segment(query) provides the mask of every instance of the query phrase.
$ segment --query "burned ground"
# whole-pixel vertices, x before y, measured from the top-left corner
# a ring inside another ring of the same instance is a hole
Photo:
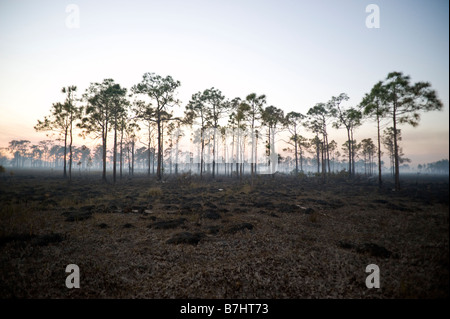
[[[184,175],[159,182],[145,176],[104,184],[96,177],[77,177],[70,183],[60,177],[33,172],[24,172],[2,178],[0,184],[0,297],[5,298],[323,298],[449,298],[449,227],[448,178],[403,178],[401,191],[393,192],[388,180],[382,188],[363,178],[347,179],[332,177],[325,181],[319,178],[297,178],[286,176],[258,176],[253,182],[221,177],[215,180],[197,178]],[[65,269],[71,263],[80,267],[80,289],[68,289],[65,285],[66,276]],[[367,289],[365,267],[374,263],[380,267],[380,289]]]

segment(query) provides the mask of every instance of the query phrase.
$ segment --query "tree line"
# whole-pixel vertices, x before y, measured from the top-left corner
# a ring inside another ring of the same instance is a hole
[[[283,141],[286,146],[283,150],[293,155],[294,173],[302,173],[306,152],[313,152],[318,173],[324,176],[332,172],[331,166],[336,155],[341,155],[337,149],[337,143],[329,137],[329,127],[345,130],[347,139],[342,148],[343,154],[347,159],[346,173],[352,177],[355,173],[356,158],[364,162],[364,173],[371,175],[378,166],[378,184],[382,185],[382,144],[388,152],[396,189],[400,188],[399,175],[400,165],[408,162],[399,144],[401,137],[400,124],[418,126],[422,111],[442,110],[443,105],[428,82],[411,83],[410,77],[400,72],[390,72],[384,80],[375,84],[358,105],[344,106],[349,97],[345,92],[333,97],[326,102],[317,103],[304,114],[294,111],[286,113],[280,108],[267,104],[266,95],[252,93],[243,98],[227,99],[219,89],[213,87],[194,93],[184,108],[183,116],[173,116],[174,106],[182,106],[175,93],[181,84],[170,76],[161,76],[154,73],[145,73],[141,81],[128,90],[111,79],[92,83],[80,97],[76,86],[64,87],[65,101],[53,103],[49,114],[37,122],[34,130],[54,132],[63,143],[63,176],[71,179],[74,150],[78,151],[75,158],[80,158],[80,149],[73,146],[74,128],[84,138],[89,137],[101,140],[102,179],[106,181],[108,142],[112,133],[112,155],[113,183],[117,178],[117,166],[121,178],[125,154],[129,165],[134,165],[137,143],[146,135],[148,172],[156,166],[156,178],[161,181],[163,174],[163,159],[168,150],[176,155],[168,157],[174,164],[177,173],[181,154],[187,150],[179,147],[180,140],[185,136],[183,128],[191,130],[190,141],[197,146],[186,156],[192,163],[193,153],[197,152],[199,173],[202,177],[207,167],[213,178],[219,173],[219,164],[222,172],[235,174],[241,177],[247,165],[251,176],[262,173],[262,167],[266,168],[265,172],[273,174],[282,157],[274,151],[280,131],[288,135],[288,139]],[[364,121],[372,121],[378,130],[376,143],[370,138],[356,142],[356,132]],[[11,141],[9,147],[19,163],[26,141]],[[309,139],[302,135],[304,131],[312,132],[314,137]]]

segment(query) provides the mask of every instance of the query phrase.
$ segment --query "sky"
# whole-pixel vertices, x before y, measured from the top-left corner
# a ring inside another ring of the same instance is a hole
[[[413,83],[420,81],[429,81],[444,105],[441,112],[423,113],[418,128],[402,126],[402,146],[406,157],[412,159],[412,165],[449,158],[449,0],[361,0],[275,1],[227,0],[67,1],[0,0],[0,147],[6,147],[12,139],[26,139],[35,143],[46,138],[45,133],[36,133],[33,127],[49,113],[52,103],[63,101],[62,87],[76,84],[80,96],[90,84],[110,77],[127,89],[140,82],[145,72],[168,75],[181,82],[177,97],[186,105],[192,94],[215,86],[229,99],[254,93],[267,95],[267,105],[273,105],[287,112],[296,111],[304,114],[317,103],[328,101],[341,93],[347,93],[350,98],[343,106],[356,106],[375,83],[385,78],[389,72],[398,71],[410,76]],[[376,141],[375,123],[366,123],[355,132],[356,139],[371,138]],[[374,12],[365,10],[370,3],[379,7],[379,24],[377,28],[368,28],[367,21]],[[345,131],[330,129],[330,138],[345,143]],[[94,145],[89,140],[77,144]]]

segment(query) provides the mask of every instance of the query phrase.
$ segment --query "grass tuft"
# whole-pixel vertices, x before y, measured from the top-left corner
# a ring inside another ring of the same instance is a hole
[[[153,187],[148,190],[148,196],[155,197],[161,197],[163,194],[163,192],[161,188],[159,187]]]

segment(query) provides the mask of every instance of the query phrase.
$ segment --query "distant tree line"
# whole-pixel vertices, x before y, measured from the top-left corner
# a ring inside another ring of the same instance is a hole
[[[15,156],[11,160],[5,155],[9,149],[4,151],[4,155],[0,158],[0,165],[16,168],[43,168],[64,169],[64,145],[56,144],[49,140],[39,142],[36,146],[28,142],[22,153],[15,152]],[[146,146],[136,147],[132,157],[130,145],[124,144],[123,153],[118,152],[118,157],[123,156],[123,174],[131,175],[135,172],[146,172],[150,169],[150,174],[156,175],[155,149],[151,147],[150,152]],[[80,147],[72,145],[72,167],[77,171],[82,172],[103,170],[103,164],[102,145],[98,145],[92,149],[84,145]],[[164,155],[163,170],[167,174],[176,174],[189,171],[196,174],[200,174],[200,164],[192,160],[192,154],[186,150],[177,152],[173,147],[167,147]],[[284,149],[288,154],[284,156],[277,154],[277,171],[285,173],[295,173],[298,162],[288,150]],[[309,173],[317,172],[317,159],[309,154],[316,152],[309,145],[305,145],[302,152],[302,169],[298,172]],[[331,172],[340,172],[348,167],[346,160],[339,151],[333,151],[331,158]],[[362,151],[357,153],[356,173],[371,175],[368,169],[369,165],[375,166],[374,162],[367,162]],[[113,148],[108,148],[107,153],[106,170],[113,170]],[[220,173],[224,174],[226,170],[231,176],[230,167],[221,161],[216,165],[220,165]],[[248,161],[242,165],[245,173],[251,174],[251,165]],[[212,174],[212,163],[206,163],[206,173]],[[259,162],[258,166],[260,170],[267,164]],[[12,140],[13,143],[23,141]],[[175,158],[178,153],[178,160]]]
[[[244,174],[272,174],[279,170],[296,174],[312,171],[324,177],[338,170],[343,170],[351,177],[357,172],[372,176],[378,168],[378,185],[382,185],[382,144],[388,153],[396,187],[400,188],[399,177],[400,167],[411,161],[404,156],[401,146],[401,124],[418,125],[421,111],[441,110],[443,105],[428,82],[410,83],[410,77],[398,72],[390,72],[385,80],[375,84],[358,105],[350,106],[344,104],[350,98],[344,93],[312,106],[306,114],[292,111],[285,114],[283,110],[267,103],[266,96],[251,93],[244,97],[226,98],[219,89],[213,87],[194,93],[184,108],[183,116],[174,116],[174,106],[182,107],[182,103],[176,97],[176,92],[181,84],[170,76],[165,77],[152,73],[145,73],[141,81],[128,90],[109,78],[100,83],[92,83],[80,97],[76,85],[62,88],[65,101],[53,103],[49,115],[38,121],[34,128],[38,131],[47,131],[52,140],[41,141],[38,145],[32,145],[26,140],[12,140],[8,148],[13,157],[11,165],[22,168],[27,160],[30,167],[63,166],[63,176],[71,180],[73,163],[80,169],[101,168],[102,179],[106,181],[107,168],[111,168],[114,182],[123,176],[124,168],[132,176],[136,168],[146,169],[148,175],[155,175],[159,181],[164,174],[176,174],[187,171],[197,173],[201,176],[207,173],[213,178],[220,173],[240,178]],[[374,121],[377,129],[377,141],[368,138],[357,142],[357,130],[364,121]],[[94,151],[85,146],[77,147],[72,144],[75,130],[83,138],[91,137],[101,142]],[[347,139],[340,149],[338,143],[330,137],[329,126],[338,129],[345,129]],[[288,155],[284,157],[276,152],[276,146],[284,136],[282,150]],[[313,138],[305,138],[304,132],[312,132]]]
[[[420,164],[417,167],[419,172],[423,172],[441,174],[449,174],[449,160],[447,159],[443,159],[438,161],[430,163]]]

